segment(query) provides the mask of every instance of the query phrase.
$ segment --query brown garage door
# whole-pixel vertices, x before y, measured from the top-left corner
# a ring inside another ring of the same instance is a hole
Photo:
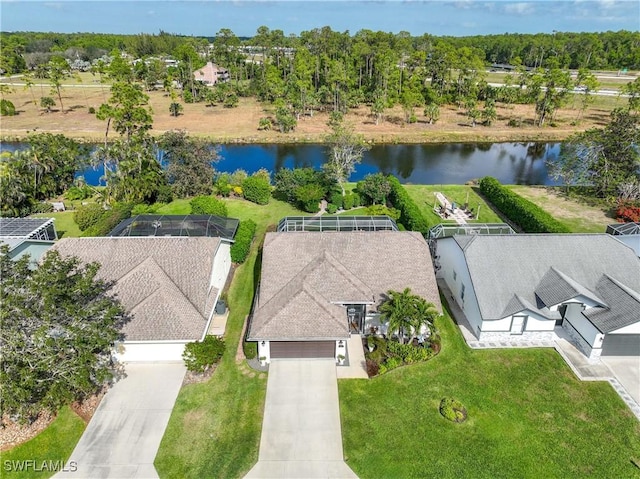
[[[334,357],[335,345],[335,341],[308,341],[286,342],[272,342],[270,344],[270,353],[272,358],[330,358]]]
[[[627,334],[607,334],[604,339],[601,354],[607,356],[640,356],[640,335],[636,334],[635,335]]]

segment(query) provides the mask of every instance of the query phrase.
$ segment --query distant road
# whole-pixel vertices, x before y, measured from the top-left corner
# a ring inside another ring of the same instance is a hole
[[[620,94],[618,90],[601,89],[591,93],[597,96],[619,96],[624,98],[628,98],[630,96],[626,94]],[[583,94],[585,91],[575,88],[569,91],[570,93],[577,94]],[[487,84],[493,87],[503,87],[505,84],[497,83],[489,83]],[[520,85],[512,85],[511,88],[520,88]],[[543,91],[547,89],[543,87],[541,88]],[[526,85],[524,88],[526,89]]]

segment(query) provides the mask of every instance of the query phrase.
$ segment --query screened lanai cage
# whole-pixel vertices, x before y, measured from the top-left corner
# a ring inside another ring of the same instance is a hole
[[[399,231],[398,227],[394,220],[387,216],[339,216],[297,216],[286,217],[281,220],[278,225],[277,231],[280,232],[312,231],[316,232],[333,231]]]
[[[0,218],[0,236],[6,238],[27,239],[53,241],[57,239],[57,233],[54,224],[53,218]]]
[[[476,223],[472,224],[439,224],[431,228],[428,233],[428,240],[436,239],[458,235],[483,235],[516,234],[514,230],[507,224],[503,223]]]
[[[606,233],[613,235],[636,235],[640,234],[640,223],[636,222],[631,222],[627,223],[620,223],[612,224],[607,226]]]
[[[233,240],[240,220],[212,215],[138,215],[122,222],[110,232],[108,236],[167,236],[218,237]]]

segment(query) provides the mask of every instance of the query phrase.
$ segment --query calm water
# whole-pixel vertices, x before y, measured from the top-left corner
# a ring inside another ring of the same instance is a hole
[[[396,175],[402,183],[427,184],[463,184],[467,181],[489,175],[506,184],[554,185],[554,180],[548,177],[545,160],[558,155],[561,143],[448,143],[444,144],[398,145],[375,145],[366,153],[362,162],[349,179],[356,182],[369,173],[381,172]],[[311,167],[320,168],[326,158],[326,150],[323,145],[275,144],[261,145],[220,145],[219,150],[221,159],[214,167],[219,171],[231,172],[241,167],[251,174],[261,168],[274,172],[281,168]],[[89,169],[78,173],[84,175],[88,183],[97,185],[103,172]],[[0,149],[13,150],[27,147],[25,143],[2,143]]]

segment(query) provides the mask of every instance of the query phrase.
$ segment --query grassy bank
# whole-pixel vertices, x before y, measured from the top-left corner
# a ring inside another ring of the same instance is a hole
[[[339,380],[339,389],[344,451],[347,463],[361,479],[394,477],[411,478],[531,478],[638,477],[639,470],[630,462],[640,449],[640,424],[607,382],[580,382],[558,354],[552,349],[493,350],[475,351],[469,350],[449,316],[438,322],[443,338],[442,353],[426,363],[408,366],[371,380]],[[464,424],[456,424],[445,420],[438,412],[439,401],[446,396],[457,398],[466,406],[470,417]]]

